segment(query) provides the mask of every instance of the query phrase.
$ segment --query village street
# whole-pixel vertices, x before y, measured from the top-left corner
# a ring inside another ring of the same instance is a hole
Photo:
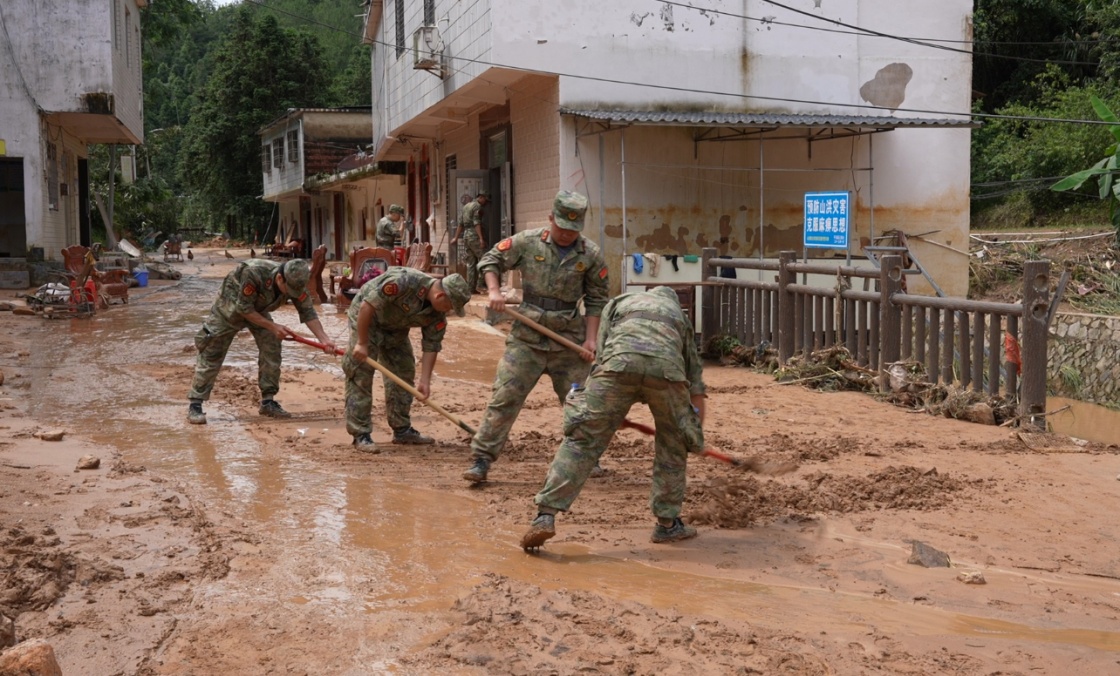
[[[1057,439],[1050,454],[1029,450],[1010,429],[970,424],[900,409],[858,393],[818,393],[743,369],[709,367],[708,441],[728,453],[798,462],[798,471],[778,478],[753,476],[706,458],[691,458],[684,518],[701,529],[698,539],[672,545],[651,545],[648,500],[652,442],[633,430],[619,432],[603,460],[608,476],[591,481],[571,513],[557,517],[558,535],[536,556],[521,552],[517,539],[535,513],[532,501],[560,439],[561,412],[545,380],[535,390],[487,484],[472,490],[459,476],[469,463],[465,434],[427,407],[413,405],[413,424],[439,442],[433,447],[391,446],[379,381],[374,388],[376,454],[356,453],[344,428],[339,361],[303,346],[286,344],[280,401],[295,417],[280,422],[257,415],[256,348],[247,332],[238,337],[208,406],[209,425],[187,426],[185,400],[195,356],[192,339],[233,261],[196,249],[195,261],[179,264],[184,279],[133,290],[131,302],[80,321],[0,314],[0,519],[3,524],[0,610],[15,614],[17,635],[49,640],[65,674],[694,673],[884,674],[1115,673],[1120,665],[1120,556],[1116,548],[1120,449]],[[504,334],[469,315],[452,321],[432,386],[434,399],[475,426],[486,404]],[[950,554],[952,568],[926,568],[906,563],[915,539]],[[320,313],[329,334],[345,345],[346,317],[325,304]],[[89,452],[101,458],[101,469],[76,471],[77,458]],[[38,432],[65,429],[63,442],[41,441]],[[299,322],[288,305],[276,313],[292,328]],[[958,575],[980,572],[987,584],[964,584]],[[651,421],[643,406],[631,418]]]

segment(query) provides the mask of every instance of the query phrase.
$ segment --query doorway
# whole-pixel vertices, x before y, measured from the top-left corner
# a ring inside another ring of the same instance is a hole
[[[25,257],[27,252],[23,158],[0,158],[0,258]]]

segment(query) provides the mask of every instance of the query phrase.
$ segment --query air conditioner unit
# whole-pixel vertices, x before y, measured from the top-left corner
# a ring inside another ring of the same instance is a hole
[[[433,25],[426,25],[419,28],[414,32],[413,37],[414,69],[431,71],[443,77],[443,57],[444,43],[437,26]]]

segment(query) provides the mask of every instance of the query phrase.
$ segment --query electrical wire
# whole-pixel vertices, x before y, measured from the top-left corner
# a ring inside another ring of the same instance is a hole
[[[844,103],[737,93],[622,80],[596,76],[530,68],[465,57],[445,56],[446,59],[530,74],[560,77],[618,85],[697,94],[705,94],[739,99],[780,103],[794,103],[821,106],[922,114],[958,118],[962,121],[974,119],[987,120],[1008,120],[1076,124],[1095,126],[1115,126],[1114,123],[1098,120],[969,112],[956,112],[918,108],[891,108],[866,104]],[[345,30],[304,16],[269,6],[260,0],[243,0],[243,2],[268,8],[273,11],[363,39],[364,35]],[[373,44],[395,49],[397,45],[377,40],[369,40]],[[505,85],[499,85],[512,91],[518,91]],[[451,68],[459,73],[464,70]]]

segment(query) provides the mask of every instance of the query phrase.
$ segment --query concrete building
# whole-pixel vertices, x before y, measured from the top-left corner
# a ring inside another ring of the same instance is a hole
[[[552,196],[561,187],[587,193],[593,208],[586,234],[604,246],[616,291],[625,281],[648,282],[651,265],[636,274],[632,254],[676,255],[659,268],[660,281],[699,280],[699,266],[690,262],[703,246],[718,246],[725,255],[772,258],[782,249],[803,250],[805,192],[836,191],[850,195],[851,227],[848,249],[809,249],[808,257],[859,257],[890,230],[910,234],[910,247],[946,293],[963,296],[967,285],[971,53],[951,43],[916,43],[883,36],[970,40],[972,0],[901,4],[887,0],[711,0],[699,6],[653,0],[530,2],[507,0],[396,2],[370,1],[364,39],[372,46],[375,159],[409,162],[410,199],[432,216],[431,241],[438,246],[467,196],[480,184],[494,192],[494,208],[489,209],[490,244],[506,233],[546,224]]]
[[[90,244],[87,150],[90,144],[141,144],[143,139],[140,9],[148,4],[146,0],[6,0],[0,4],[0,258],[23,258],[33,249],[41,249],[47,260],[61,260],[60,249],[73,244]]]
[[[405,203],[405,162],[388,161],[375,164],[369,152],[371,120],[369,108],[341,108],[337,109],[292,109],[260,130],[263,185],[263,199],[277,206],[269,228],[262,238],[265,242],[287,242],[296,238],[304,243],[303,256],[309,256],[312,249],[325,244],[330,259],[343,260],[353,246],[372,239],[374,227],[392,203]]]

